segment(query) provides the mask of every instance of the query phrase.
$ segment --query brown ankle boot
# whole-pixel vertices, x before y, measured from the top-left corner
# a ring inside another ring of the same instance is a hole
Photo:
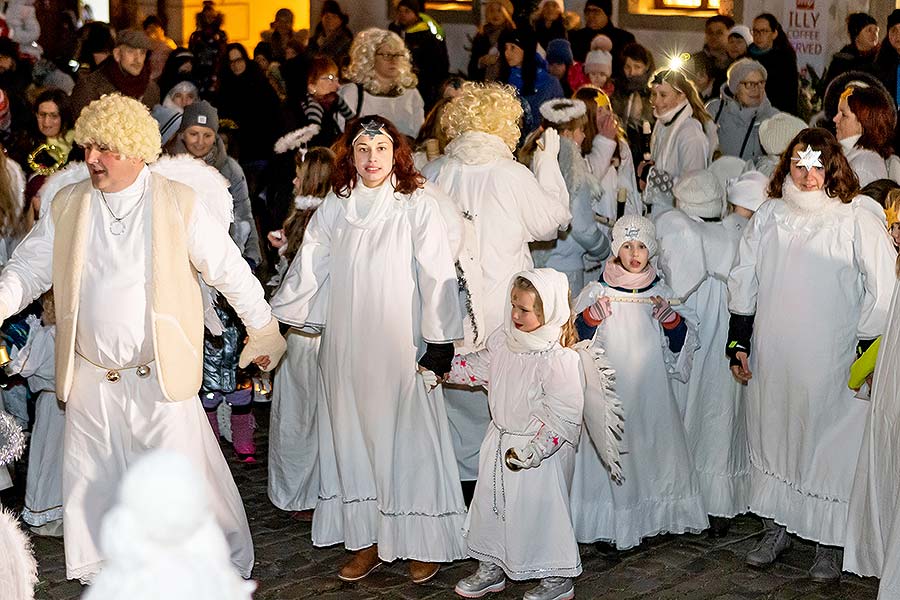
[[[339,579],[346,581],[357,581],[364,578],[383,563],[378,556],[377,543],[367,548],[362,549],[353,553],[353,557],[342,567],[338,575]]]
[[[427,582],[435,576],[439,570],[441,563],[424,562],[413,560],[411,560],[409,564],[409,574],[413,583],[420,584]]]

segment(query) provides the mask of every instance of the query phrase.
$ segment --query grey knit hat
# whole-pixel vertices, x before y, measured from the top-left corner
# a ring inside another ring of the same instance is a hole
[[[219,125],[218,110],[205,100],[200,100],[189,105],[184,108],[181,124],[180,131],[183,131],[192,126],[201,126],[209,128],[218,133]]]
[[[762,74],[763,79],[767,79],[767,70],[761,63],[749,58],[743,58],[736,61],[728,68],[727,75],[727,85],[732,94],[736,94],[740,83],[745,80],[750,73],[756,71]]]

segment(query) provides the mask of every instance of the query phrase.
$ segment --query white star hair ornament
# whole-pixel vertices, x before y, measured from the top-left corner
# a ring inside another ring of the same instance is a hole
[[[375,138],[378,135],[383,135],[389,138],[393,143],[394,141],[393,137],[385,130],[384,125],[373,119],[361,124],[362,128],[352,140],[351,145],[355,143],[361,136],[365,135],[371,140]]]
[[[821,151],[813,150],[809,144],[805,150],[797,152],[798,157],[792,157],[791,161],[796,162],[799,167],[806,168],[808,172],[814,168],[823,168],[824,166],[820,159]]]

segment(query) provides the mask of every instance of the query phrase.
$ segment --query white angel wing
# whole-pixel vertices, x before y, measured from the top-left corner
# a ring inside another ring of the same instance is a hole
[[[40,213],[40,217],[42,218],[49,213],[51,201],[62,188],[68,185],[78,183],[89,178],[89,172],[86,163],[79,161],[70,163],[64,168],[49,176],[40,190],[39,195],[41,200]]]
[[[609,470],[612,479],[620,485],[623,480],[620,456],[625,450],[623,446],[624,426],[624,412],[621,401],[615,390],[615,373],[603,349],[592,346],[590,339],[577,343],[574,348],[578,353],[582,362],[585,382],[584,421],[591,439],[599,457]]]
[[[218,171],[201,160],[186,155],[164,156],[149,165],[151,171],[167,178],[189,186],[195,191],[197,198],[226,230],[234,220],[233,207],[233,200],[228,190],[228,182]]]

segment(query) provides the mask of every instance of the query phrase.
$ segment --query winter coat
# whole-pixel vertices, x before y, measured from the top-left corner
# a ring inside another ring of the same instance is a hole
[[[473,38],[470,59],[467,70],[469,79],[473,81],[494,81],[498,79],[500,71],[499,53],[503,50],[498,45],[498,41],[501,34],[504,30],[503,28],[496,29],[486,26]],[[479,66],[479,60],[490,53],[493,49],[497,49],[498,61],[492,66],[483,67]]]
[[[848,44],[838,52],[834,54],[821,83],[821,89],[823,93],[827,88],[829,83],[842,74],[851,71],[859,71],[869,73],[878,76],[880,72],[876,63],[876,51],[874,51],[864,54],[859,51],[854,44]],[[889,89],[890,94],[894,94],[895,90]]]
[[[534,85],[534,94],[522,95],[523,78],[520,66],[511,68],[508,83],[513,86],[528,103],[530,110],[530,118],[526,117],[524,121],[523,134],[533,130],[541,123],[540,106],[545,102],[552,99],[564,97],[561,82],[546,71],[546,64],[541,57],[537,64]]]
[[[77,118],[83,108],[103,95],[117,93],[128,95],[127,91],[118,89],[108,74],[114,69],[120,69],[118,64],[111,55],[94,71],[85,76],[78,79],[72,92],[70,99],[73,116]],[[160,103],[160,91],[156,82],[149,80],[150,63],[146,62],[142,74],[136,77],[123,72],[121,77],[135,81],[145,76],[147,82],[142,94],[133,97],[139,100],[146,106],[150,108]]]
[[[886,38],[882,43],[875,61],[878,76],[898,105],[900,105],[900,91],[897,86],[898,80],[898,71],[900,71],[900,55]]]
[[[406,45],[410,52],[415,73],[419,79],[417,87],[425,103],[426,113],[438,99],[439,88],[449,73],[449,57],[446,42],[441,28],[429,15],[420,14],[420,20],[412,26],[404,29],[392,24],[389,28],[403,38]]]
[[[272,156],[274,143],[281,133],[283,122],[280,102],[274,89],[261,69],[252,61],[247,63],[246,69],[240,76],[236,75],[228,68],[223,68],[215,104],[219,111],[219,119],[232,119],[238,126],[236,134],[240,162],[245,165],[250,162],[267,160]]]
[[[606,35],[612,41],[613,47],[612,53],[613,59],[613,74],[615,78],[621,75],[622,61],[619,54],[626,44],[636,41],[634,35],[628,31],[615,27],[610,20],[605,28],[599,29],[590,29],[586,28],[570,31],[568,37],[571,44],[574,60],[578,62],[584,62],[592,41],[597,35]]]
[[[233,392],[236,388],[238,362],[240,353],[244,346],[244,340],[246,332],[240,320],[234,311],[220,296],[214,305],[214,309],[223,327],[223,333],[219,336],[214,336],[208,330],[204,330],[203,375],[202,392],[217,391],[225,393]]]
[[[753,160],[765,154],[759,138],[759,127],[762,121],[779,112],[772,105],[768,98],[764,97],[761,104],[757,107],[745,107],[732,95],[726,84],[721,87],[720,97],[708,103],[707,110],[718,126],[719,149],[723,155],[735,156],[745,160]]]
[[[798,109],[799,87],[799,74],[796,54],[792,47],[780,48],[774,47],[768,50],[761,50],[755,44],[751,44],[748,49],[749,57],[763,65],[767,71],[766,94],[772,105],[781,111],[796,115]]]

